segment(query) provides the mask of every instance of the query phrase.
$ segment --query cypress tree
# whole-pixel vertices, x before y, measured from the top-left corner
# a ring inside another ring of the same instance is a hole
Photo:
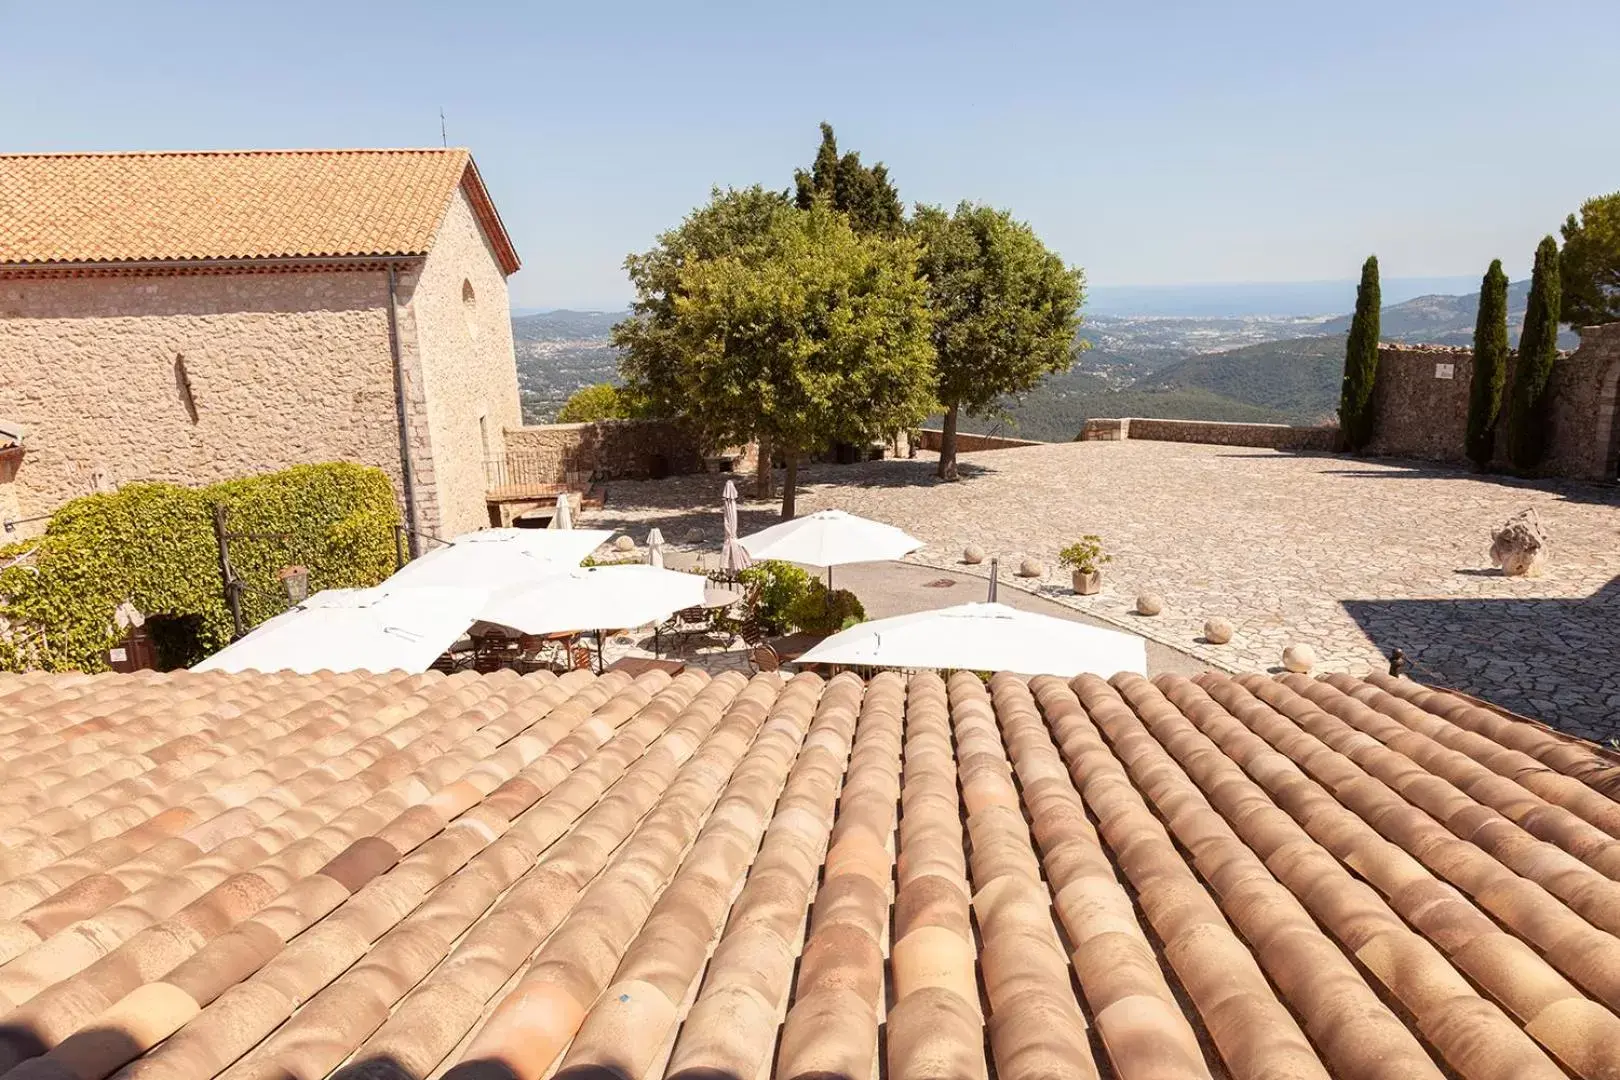
[[[1547,433],[1546,391],[1557,353],[1557,339],[1561,302],[1559,254],[1557,241],[1550,235],[1543,238],[1536,252],[1513,386],[1509,432],[1509,458],[1515,468],[1526,471],[1535,469],[1544,454]]]
[[[1380,289],[1376,256],[1370,256],[1364,264],[1358,289],[1356,307],[1347,339],[1346,356],[1339,412],[1341,439],[1346,449],[1359,453],[1364,450],[1372,437],[1373,418],[1371,401],[1378,363],[1378,345],[1380,334]]]
[[[1473,345],[1473,364],[1466,444],[1468,457],[1480,468],[1488,468],[1494,455],[1495,430],[1501,406],[1508,354],[1507,299],[1508,280],[1499,259],[1493,261],[1482,281]]]

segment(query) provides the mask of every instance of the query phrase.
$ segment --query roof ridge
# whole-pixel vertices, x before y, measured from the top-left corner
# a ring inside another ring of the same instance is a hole
[[[211,157],[307,155],[394,154],[417,154],[421,153],[444,154],[458,153],[470,155],[470,147],[459,146],[455,147],[344,147],[254,148],[181,150],[51,151],[26,151],[0,152],[0,159],[146,157]]]

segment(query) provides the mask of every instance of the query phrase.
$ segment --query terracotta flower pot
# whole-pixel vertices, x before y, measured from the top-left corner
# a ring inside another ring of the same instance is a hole
[[[1094,595],[1100,590],[1100,570],[1085,571],[1076,569],[1072,574],[1072,583],[1073,591],[1078,595]]]

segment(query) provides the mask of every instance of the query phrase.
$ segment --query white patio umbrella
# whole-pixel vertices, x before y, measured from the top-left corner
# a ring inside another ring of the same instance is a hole
[[[556,530],[571,530],[573,527],[569,493],[565,491],[558,496],[554,515],[550,522],[550,528]]]
[[[738,524],[737,502],[738,494],[734,481],[728,479],[722,493],[723,510],[724,538],[721,555],[721,568],[729,572],[735,573],[749,567],[753,563],[749,553],[740,543],[737,536]]]
[[[664,568],[664,538],[659,528],[655,527],[649,531],[646,542],[647,550],[647,564],[660,569]]]
[[[294,608],[271,619],[194,667],[192,671],[290,671],[307,674],[317,671],[424,671],[467,630],[488,595],[481,589],[438,587],[392,587],[387,584],[367,589],[336,589],[319,592]]]
[[[862,623],[834,635],[797,658],[797,662],[882,667],[1007,671],[1030,675],[1045,674],[1069,677],[1085,673],[1111,676],[1124,670],[1146,675],[1145,643],[1139,636],[1023,611],[995,603],[971,603]]]
[[[496,592],[476,615],[480,620],[505,626],[526,634],[637,628],[663,619],[678,610],[703,604],[706,579],[701,575],[678,572],[641,564],[589,567],[577,567]]]
[[[894,560],[922,547],[923,542],[890,525],[852,515],[840,510],[825,510],[777,524],[742,539],[741,545],[753,559],[773,559],[828,568],[829,588],[832,580],[831,567],[844,564]]]
[[[488,591],[535,579],[573,567],[614,534],[606,530],[569,530],[559,532],[535,529],[488,529],[465,534],[407,564],[384,583],[390,585],[472,587]]]

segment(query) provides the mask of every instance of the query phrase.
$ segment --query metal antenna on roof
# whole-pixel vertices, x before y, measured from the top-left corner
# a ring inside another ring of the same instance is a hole
[[[445,114],[442,104],[439,111],[441,124],[441,145],[447,148],[447,135],[446,131]]]

